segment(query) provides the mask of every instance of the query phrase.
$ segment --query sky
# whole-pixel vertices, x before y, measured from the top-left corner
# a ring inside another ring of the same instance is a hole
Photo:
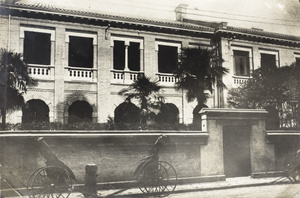
[[[300,36],[300,4],[299,0],[150,0],[152,1],[146,0],[21,0],[22,3],[38,3],[71,9],[81,10],[93,12],[101,12],[101,13],[118,15],[159,20],[166,20],[175,21],[175,8],[181,4],[188,4],[187,11],[188,13],[187,18],[206,21],[217,22],[228,22],[228,26],[262,29],[268,31],[291,35]]]

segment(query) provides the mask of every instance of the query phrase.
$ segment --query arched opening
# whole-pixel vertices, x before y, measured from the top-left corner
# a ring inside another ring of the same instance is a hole
[[[33,99],[26,102],[26,103],[22,110],[23,113],[22,120],[23,123],[38,122],[49,122],[49,108],[47,104],[43,101],[38,99]]]
[[[115,123],[120,125],[128,123],[137,123],[139,122],[140,108],[139,108],[134,104],[128,100],[125,101],[115,108],[114,114],[114,117]]]
[[[157,115],[156,122],[160,124],[178,124],[179,122],[179,110],[175,104],[171,103],[164,103],[166,104],[162,104],[160,108],[160,111]]]
[[[207,108],[208,108],[208,106],[204,104],[200,105],[198,104],[193,110],[193,125],[194,125],[201,128],[201,115],[198,113],[202,110],[200,109]]]
[[[68,123],[83,122],[92,122],[92,114],[93,110],[91,105],[88,102],[84,101],[76,101],[69,107],[68,112],[69,114]]]

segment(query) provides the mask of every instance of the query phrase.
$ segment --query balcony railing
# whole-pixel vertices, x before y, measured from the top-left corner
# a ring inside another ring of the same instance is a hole
[[[91,68],[85,68],[69,67],[65,67],[65,71],[66,80],[73,81],[81,81],[94,82],[96,79],[96,70]]]
[[[37,79],[52,80],[54,79],[54,66],[49,66],[33,64],[29,64],[28,69],[28,74],[33,78]]]
[[[174,75],[174,74],[159,73],[157,74],[158,78],[158,81],[160,85],[165,86],[175,86],[175,83],[179,81],[178,80]]]
[[[139,71],[133,71],[117,70],[111,70],[112,75],[112,79],[111,82],[113,83],[130,84],[139,77],[139,76],[144,74],[143,72]]]
[[[233,79],[233,87],[237,88],[238,87],[246,83],[248,83],[246,82],[250,79],[249,78],[248,76],[234,76],[232,77]]]

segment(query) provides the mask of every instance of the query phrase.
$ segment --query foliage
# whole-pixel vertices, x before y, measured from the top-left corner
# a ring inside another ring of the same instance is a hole
[[[22,101],[22,94],[27,91],[27,86],[32,85],[36,85],[36,81],[35,81],[28,75],[27,68],[28,67],[26,63],[22,60],[22,54],[13,52],[12,51],[8,51],[4,49],[0,49],[0,75],[1,73],[0,84],[3,86],[7,84],[8,88],[8,91],[7,89],[9,99],[7,104],[7,108],[9,109],[13,109],[22,105],[23,105]],[[0,102],[3,104],[3,92],[1,92]]]
[[[295,119],[299,119],[298,110],[300,95],[300,81],[299,77],[300,73],[300,68],[294,65],[289,66],[285,66],[278,68],[270,68],[266,69],[262,68],[262,67],[254,71],[252,77],[245,84],[240,87],[229,90],[228,102],[229,106],[236,108],[250,108],[257,109],[264,108],[270,111],[273,111],[274,117],[279,115],[283,120],[287,115],[285,112],[287,108],[293,111],[292,113]],[[276,109],[277,113],[274,112]]]
[[[153,109],[157,109],[160,105],[163,99],[163,97],[159,95],[158,94],[161,88],[158,84],[158,82],[151,81],[151,79],[143,75],[141,76],[140,76],[127,88],[122,89],[118,94],[125,97],[125,101],[131,101],[131,99],[136,99],[139,101],[141,109],[140,116],[140,121],[143,126],[140,127],[145,127],[147,121],[148,121]]]
[[[157,95],[161,88],[158,84],[158,82],[151,81],[150,78],[147,77],[143,75],[137,78],[129,87],[121,90],[118,94],[122,96],[125,96],[126,100],[130,100],[129,101],[133,98],[137,99],[140,103],[141,107],[141,109],[145,109],[148,110],[150,106],[151,107],[155,106],[157,101],[158,100],[162,98],[162,96]]]
[[[222,58],[218,54],[218,48],[207,49],[209,48],[198,48],[183,48],[181,54],[179,58],[178,68],[175,74],[175,77],[178,78],[178,82],[176,84],[177,90],[182,89],[186,91],[186,97],[189,103],[197,99],[197,105],[194,110],[194,119],[197,114],[203,107],[207,107],[205,104],[210,94],[205,90],[209,90],[211,93],[215,85],[220,88],[224,88],[226,87],[222,80],[222,76],[228,72],[228,70],[221,66]]]
[[[22,59],[22,54],[9,51],[5,49],[0,49],[0,99],[1,111],[3,126],[5,126],[6,118],[6,110],[13,110],[20,107],[24,104],[23,93],[27,92],[27,86],[36,85],[36,81],[33,80],[28,74],[27,69],[27,65]]]
[[[130,124],[124,123],[121,127],[115,123],[111,117],[109,117],[106,123],[79,122],[75,123],[65,124],[63,124],[59,122],[41,122],[25,123],[11,124],[7,124],[6,130],[12,131],[25,130],[48,130],[52,131],[59,130],[86,130],[84,131],[97,130],[140,130],[140,124],[138,123],[132,123]],[[196,127],[198,126],[193,125],[175,124],[163,123],[158,125],[156,124],[150,124],[147,126],[147,130],[168,130],[191,131],[195,130],[199,131],[200,129]],[[1,128],[1,123],[0,126]]]
[[[183,48],[181,54],[179,58],[180,60],[178,65],[178,69],[175,74],[178,79],[177,85],[177,89],[183,89],[187,91],[186,94],[187,100],[190,102],[197,100],[198,104],[204,104],[208,98],[208,94],[204,91],[207,90],[212,92],[214,85],[221,87],[225,87],[221,77],[228,71],[215,62],[221,62],[221,58],[216,55],[215,50],[211,49],[204,48]]]
[[[29,123],[25,123],[11,124],[7,124],[6,130],[51,130],[49,131],[57,130],[108,130],[112,129],[111,127],[110,129],[106,123],[100,123],[84,122],[80,122],[65,124],[63,124],[59,122],[33,122]]]

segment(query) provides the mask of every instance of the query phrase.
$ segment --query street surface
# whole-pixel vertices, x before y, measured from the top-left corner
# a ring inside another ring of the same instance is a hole
[[[168,196],[164,196],[164,198],[300,198],[300,184],[281,184],[279,185],[267,185],[252,187],[248,187],[234,188],[215,190],[189,190],[185,191],[185,190],[174,192]],[[99,197],[108,198],[155,198],[157,197],[134,193],[132,194],[123,195],[119,194],[124,190],[124,191],[127,189],[124,189],[114,193],[107,191],[105,194],[101,193]],[[74,193],[69,196],[69,198],[85,198],[81,193]],[[7,196],[13,198],[19,198],[20,196],[13,195],[15,196]],[[28,196],[21,196],[24,198],[28,198]],[[137,192],[139,191],[134,191]]]
[[[300,198],[300,184],[291,184],[287,183],[287,180],[277,180],[280,182],[276,184],[271,184],[276,178],[272,177],[268,178],[259,178],[255,179],[248,177],[240,177],[238,178],[227,178],[226,181],[209,182],[201,183],[194,183],[182,185],[177,186],[174,192],[166,196],[162,196],[159,198]],[[99,188],[97,194],[102,198],[158,198],[156,197],[142,194],[139,188],[120,188],[120,189],[112,187],[108,189],[103,188]],[[17,191],[12,191],[0,190],[0,197],[11,198],[21,198],[19,197],[28,198],[26,188],[22,188]],[[77,188],[70,194],[69,198],[85,198],[82,193],[82,189]],[[2,186],[4,189],[10,186]]]
[[[168,196],[166,197],[171,198],[300,198],[300,184],[284,184],[280,185],[271,185],[263,186],[249,187],[235,188],[219,190],[198,191],[190,192],[175,193]]]

